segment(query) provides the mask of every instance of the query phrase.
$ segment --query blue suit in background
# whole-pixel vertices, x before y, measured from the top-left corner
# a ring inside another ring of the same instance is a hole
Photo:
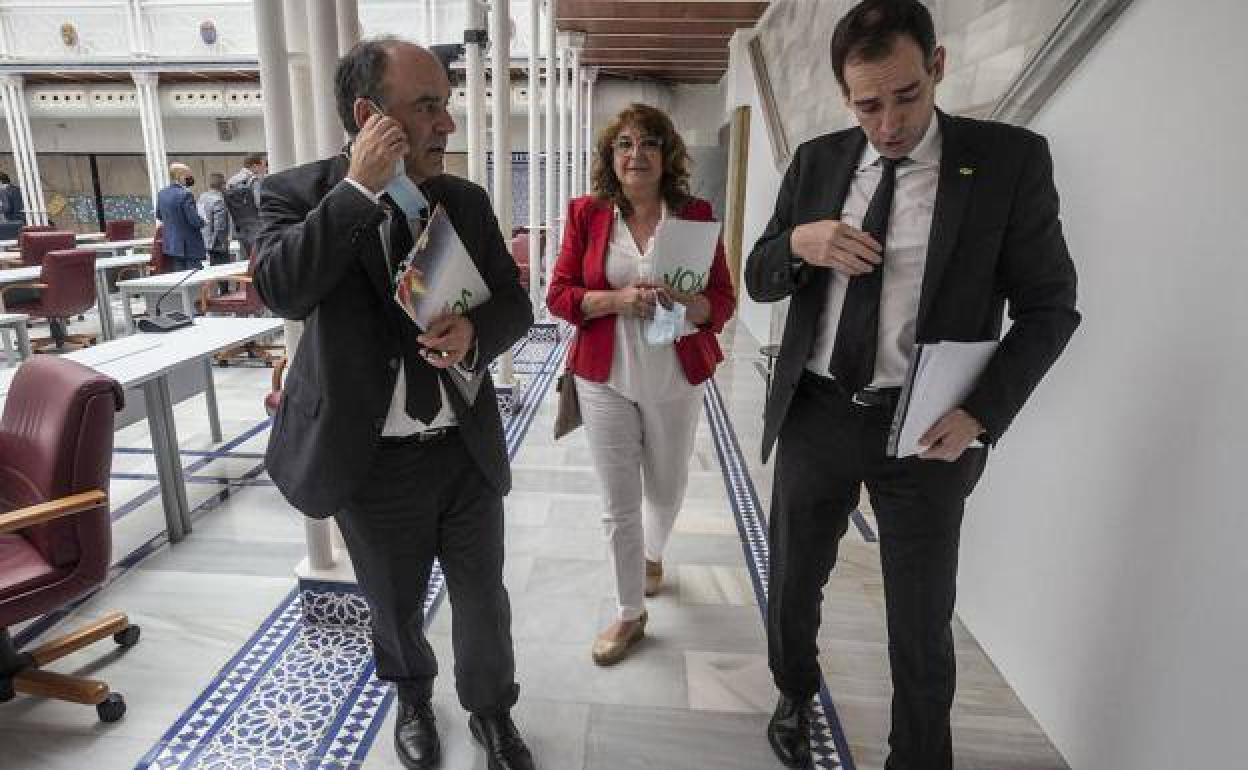
[[[158,192],[156,217],[163,225],[162,247],[166,255],[173,260],[174,270],[187,270],[202,267],[206,253],[202,232],[205,223],[198,213],[193,195],[190,190],[177,183],[173,183]]]

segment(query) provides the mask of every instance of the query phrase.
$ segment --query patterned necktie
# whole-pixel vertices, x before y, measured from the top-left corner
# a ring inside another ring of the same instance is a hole
[[[418,329],[408,316],[400,310],[399,315],[400,343],[404,368],[406,389],[405,409],[409,416],[428,425],[441,410],[441,401],[437,371],[419,356],[420,345],[417,341]],[[382,198],[390,213],[388,266],[392,286],[396,281],[399,268],[414,245],[414,235],[403,212],[388,196],[383,194]]]
[[[883,262],[868,273],[850,278],[830,360],[829,372],[849,394],[856,392],[869,384],[873,378],[878,336],[883,267]],[[896,170],[907,158],[893,159],[881,156],[882,174],[862,222],[862,230],[870,234],[883,248],[886,238],[896,180]]]

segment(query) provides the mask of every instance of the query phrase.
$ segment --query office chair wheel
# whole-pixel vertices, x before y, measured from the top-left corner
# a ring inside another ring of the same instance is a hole
[[[140,638],[141,630],[139,626],[135,625],[131,625],[126,628],[114,634],[113,639],[118,645],[124,648],[129,648],[137,644]]]
[[[124,699],[120,693],[110,693],[105,700],[96,705],[97,714],[101,722],[110,723],[119,721],[124,715],[126,711],[126,705]]]

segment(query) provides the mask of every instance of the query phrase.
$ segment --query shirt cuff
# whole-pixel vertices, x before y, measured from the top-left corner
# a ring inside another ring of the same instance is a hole
[[[373,203],[379,205],[380,203],[380,193],[374,193],[357,181],[349,177],[345,177],[344,180],[366,197]]]

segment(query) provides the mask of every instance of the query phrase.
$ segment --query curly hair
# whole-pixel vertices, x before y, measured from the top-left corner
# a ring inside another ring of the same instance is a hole
[[[663,166],[660,181],[660,195],[670,209],[679,209],[692,199],[689,187],[691,161],[684,142],[667,114],[654,107],[634,102],[616,115],[598,134],[595,144],[591,178],[593,195],[600,200],[614,202],[626,216],[632,214],[632,206],[625,195],[613,165],[615,141],[621,131],[629,127],[636,127],[643,133],[660,138],[662,142]]]

